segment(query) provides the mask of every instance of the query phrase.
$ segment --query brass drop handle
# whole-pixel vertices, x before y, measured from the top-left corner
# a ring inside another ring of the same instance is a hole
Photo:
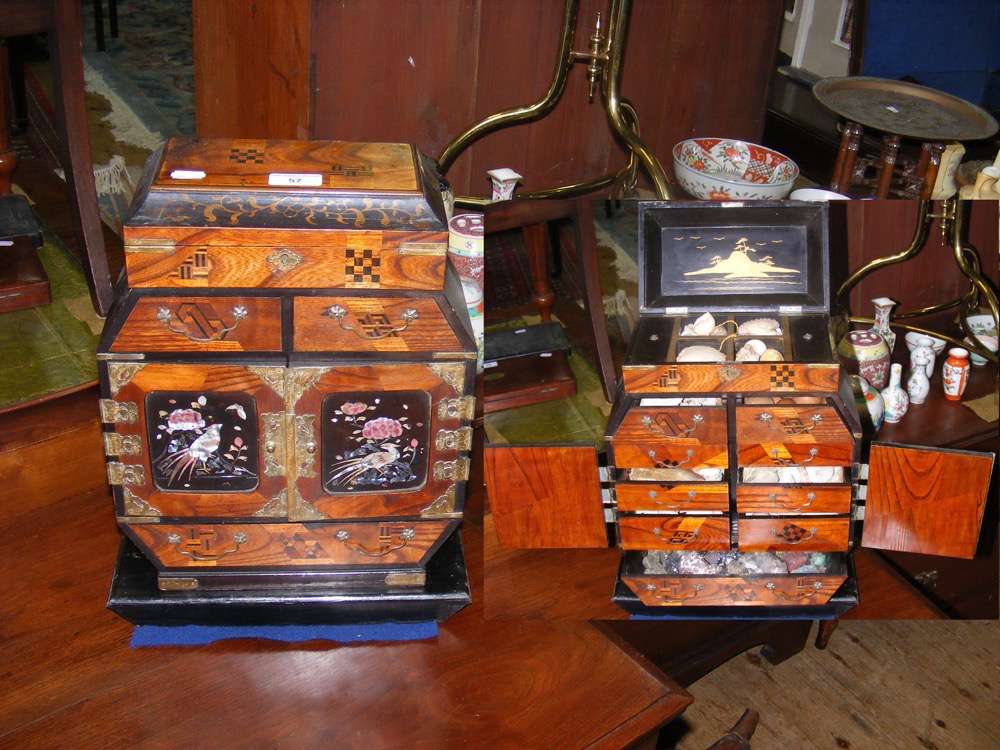
[[[780,534],[773,528],[770,529],[770,533],[772,537],[779,539],[784,543],[791,545],[797,545],[810,540],[815,537],[817,530],[815,527],[808,529],[808,534],[795,539],[789,539],[784,529]]]
[[[647,454],[656,468],[663,468],[667,469],[680,467],[692,461],[695,454],[695,449],[689,449],[685,452],[687,457],[683,460],[675,463],[673,462],[668,462],[657,459],[655,450],[650,450]]]
[[[686,535],[682,536],[678,536],[676,533],[667,540],[669,544],[683,545],[694,540],[699,536],[700,528],[690,532],[686,532]],[[664,531],[662,527],[654,527],[651,532],[658,537],[662,537]]]
[[[194,342],[203,343],[222,340],[230,332],[236,329],[242,320],[248,317],[248,312],[246,306],[238,305],[232,308],[233,323],[218,330],[207,336],[200,336],[192,334],[185,328],[176,328],[173,322],[175,315],[168,307],[158,307],[156,319],[171,332],[184,336],[189,340]]]
[[[704,589],[704,585],[700,583],[694,583],[690,594],[686,596],[678,596],[669,590],[661,589],[654,595],[655,599],[668,603],[681,603],[687,600],[692,599],[697,597],[698,593]],[[654,584],[647,584],[646,587],[650,591],[658,589]]]
[[[663,506],[675,509],[693,502],[697,497],[697,492],[694,490],[688,490],[686,498],[680,499],[677,503],[673,503],[657,500],[657,492],[654,490],[650,490],[648,494],[654,505]]]
[[[691,436],[694,432],[704,421],[704,415],[697,413],[691,416],[692,425],[679,432],[667,435],[666,431],[662,428],[655,418],[649,415],[644,415],[641,419],[641,423],[652,432],[674,438],[685,438]]]
[[[810,433],[819,425],[823,418],[821,413],[815,413],[808,420],[812,423],[808,425],[796,421],[793,427],[785,426],[785,431],[793,435],[806,434]],[[769,426],[773,423],[774,417],[770,412],[764,411],[758,416],[758,420],[764,424]]]
[[[181,535],[174,533],[168,534],[167,541],[174,546],[175,551],[182,555],[197,561],[215,561],[223,558],[228,555],[239,551],[241,545],[247,541],[248,537],[248,533],[240,531],[233,534],[233,546],[216,553],[202,552],[192,549],[184,549],[182,546],[183,541]]]
[[[805,591],[798,595],[789,595],[782,591],[776,590],[776,584],[772,582],[767,582],[764,587],[778,598],[790,601],[800,601],[812,598],[823,589],[823,583],[820,581],[814,581],[811,585],[811,590]]]
[[[786,510],[802,510],[811,506],[816,498],[816,492],[808,492],[806,495],[806,502],[793,508],[789,508]],[[768,498],[770,502],[777,502],[778,494],[774,492],[768,493]]]
[[[350,532],[345,529],[339,529],[335,534],[335,539],[351,550],[365,557],[382,557],[403,548],[417,536],[414,527],[404,527],[398,534],[400,542],[394,544],[389,541],[383,541],[377,549],[372,549],[352,539]]]
[[[814,447],[809,449],[809,457],[798,464],[793,461],[779,457],[777,448],[772,450],[771,458],[774,463],[784,467],[793,467],[806,465],[814,460],[817,456],[819,452],[817,448]]]
[[[412,322],[420,318],[416,308],[406,308],[402,313],[403,324],[399,326],[392,326],[387,323],[370,326],[367,330],[357,328],[345,324],[344,320],[348,313],[347,309],[340,305],[332,305],[323,312],[324,316],[337,320],[342,330],[354,332],[360,338],[375,340],[395,335],[406,330]]]

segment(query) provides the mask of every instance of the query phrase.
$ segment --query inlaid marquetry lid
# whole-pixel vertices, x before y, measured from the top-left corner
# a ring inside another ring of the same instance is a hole
[[[439,178],[434,164],[411,145],[325,141],[171,138],[150,160],[126,224],[126,235],[130,227],[166,226],[293,229],[349,229],[417,231],[448,231]]]
[[[645,314],[681,314],[708,311],[768,311],[794,313],[829,313],[828,209],[826,204],[791,201],[699,202],[640,202],[639,219],[640,310]]]

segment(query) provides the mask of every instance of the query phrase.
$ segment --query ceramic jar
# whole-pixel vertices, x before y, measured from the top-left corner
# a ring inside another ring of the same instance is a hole
[[[884,419],[884,403],[880,392],[871,386],[864,378],[857,375],[851,375],[851,380],[859,386],[854,389],[856,405],[859,411],[863,408],[869,413],[875,432],[880,428]],[[860,397],[857,395],[860,388]]]
[[[910,361],[911,370],[917,368],[919,359],[920,365],[924,370],[928,381],[933,375],[934,366],[936,357],[933,349],[928,345],[921,345],[911,348]],[[925,340],[930,341],[930,339]]]
[[[478,349],[482,354],[484,339],[484,308],[483,304],[484,270],[484,244],[485,236],[483,215],[478,213],[464,213],[453,216],[449,221],[449,244],[448,255],[459,276]]]
[[[858,365],[858,374],[870,383],[875,389],[880,390],[885,387],[889,371],[890,355],[888,344],[878,333],[871,329],[850,331],[845,337],[838,348],[841,354],[857,361]]]
[[[492,184],[492,202],[511,200],[518,182],[523,179],[521,175],[509,168],[492,169],[487,172]]]
[[[970,367],[968,350],[956,347],[948,350],[948,357],[943,366],[943,387],[946,400],[960,401],[967,385]]]
[[[897,363],[891,365],[889,385],[881,391],[885,412],[885,422],[890,423],[898,423],[909,409],[909,398],[907,392],[901,387],[902,365]]]
[[[872,300],[875,310],[875,324],[871,330],[875,331],[885,340],[891,355],[896,339],[896,335],[891,329],[889,324],[891,311],[897,302],[887,297],[880,297]]]
[[[926,369],[926,361],[933,361],[933,352],[927,347],[917,347],[910,358],[913,362],[910,376],[907,382],[906,390],[911,404],[924,404],[930,389],[930,384]]]

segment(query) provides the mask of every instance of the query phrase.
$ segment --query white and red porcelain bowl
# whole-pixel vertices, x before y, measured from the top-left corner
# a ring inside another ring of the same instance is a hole
[[[799,174],[799,167],[786,156],[766,147],[733,139],[707,138],[691,138],[676,144],[673,149],[673,162],[675,176],[685,190],[695,197],[708,200],[781,199],[787,196]]]

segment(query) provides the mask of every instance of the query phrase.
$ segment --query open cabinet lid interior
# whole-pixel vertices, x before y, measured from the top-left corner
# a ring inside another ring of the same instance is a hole
[[[994,458],[993,454],[874,443],[870,450],[868,489],[866,501],[862,546],[888,550],[929,554],[970,559],[975,555],[990,483]]]
[[[486,485],[497,535],[502,546],[509,548],[595,548],[608,546],[602,503],[596,451],[592,445],[536,445],[532,446],[487,446],[484,451]]]

